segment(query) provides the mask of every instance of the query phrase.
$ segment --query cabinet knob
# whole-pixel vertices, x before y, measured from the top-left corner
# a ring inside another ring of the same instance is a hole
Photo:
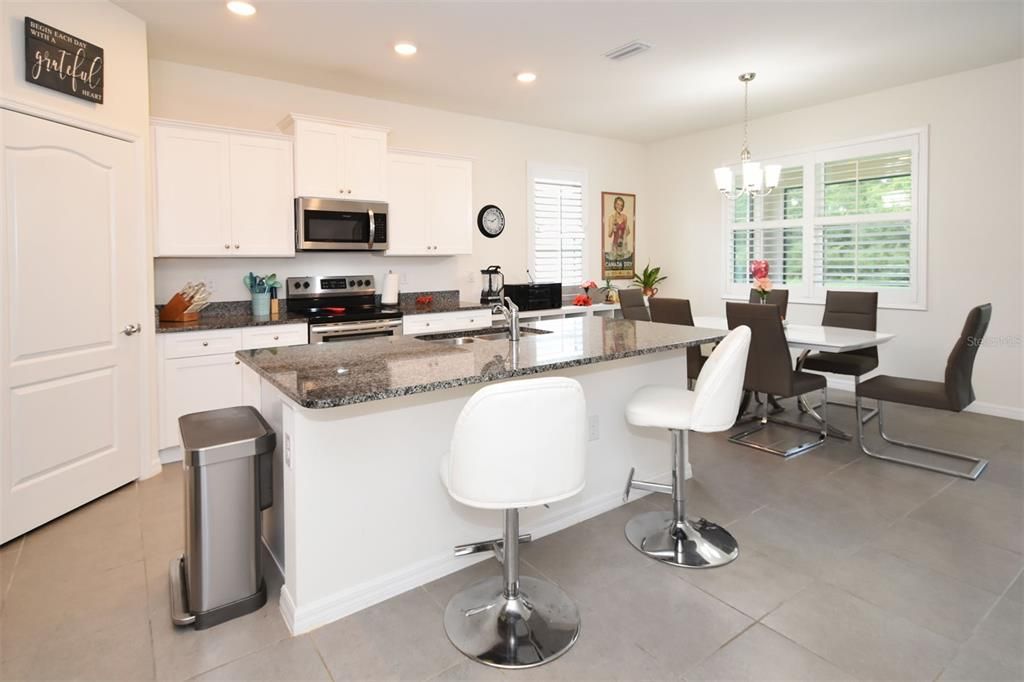
[[[224,243],[224,248],[226,249],[230,249],[230,245],[226,243],[225,245]]]
[[[205,341],[203,341],[202,344],[202,346],[207,347],[209,344],[209,342]]]
[[[353,190],[349,189],[347,191],[348,194],[351,194]]]
[[[278,335],[274,335],[276,336],[273,336],[273,340],[279,340],[279,336]]]
[[[426,325],[425,326],[429,327],[430,325],[430,323],[428,322],[424,324]]]
[[[239,360],[235,360],[234,363],[236,365],[240,365],[240,361]]]
[[[240,246],[237,242],[234,246],[235,249],[239,249],[240,247]]]
[[[340,188],[339,191],[339,193],[343,194],[345,193],[345,189],[344,188]]]

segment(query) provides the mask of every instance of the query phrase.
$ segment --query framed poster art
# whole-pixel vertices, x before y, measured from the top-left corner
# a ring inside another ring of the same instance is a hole
[[[632,280],[635,274],[636,194],[613,192],[601,192],[602,213],[602,259],[601,280]]]

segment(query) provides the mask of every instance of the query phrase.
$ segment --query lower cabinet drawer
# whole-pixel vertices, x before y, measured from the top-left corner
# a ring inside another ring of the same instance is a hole
[[[403,317],[403,334],[408,335],[415,335],[445,332],[460,330],[485,328],[491,325],[492,319],[490,312],[484,309],[478,310],[416,315]]]
[[[242,349],[253,349],[297,345],[304,345],[308,343],[308,324],[298,324],[294,325],[277,325],[242,329]]]
[[[232,353],[240,349],[242,344],[242,329],[228,329],[215,331],[183,332],[163,335],[164,355],[165,359]]]

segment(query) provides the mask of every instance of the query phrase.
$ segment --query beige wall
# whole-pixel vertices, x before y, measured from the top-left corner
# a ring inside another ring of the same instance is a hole
[[[148,129],[148,57],[146,27],[142,20],[106,1],[59,2],[0,2],[3,26],[0,35],[0,97],[23,104],[42,108],[52,113],[69,116],[89,123],[146,138]],[[104,48],[104,103],[96,104],[26,82],[24,76],[24,35],[23,20],[26,15]]]
[[[1021,344],[1024,291],[1020,270],[1024,255],[1022,240],[1022,61],[1018,60],[753,121],[749,131],[754,155],[773,156],[810,147],[923,126],[929,126],[928,303],[927,311],[881,310],[878,327],[899,336],[881,350],[881,371],[925,379],[942,379],[946,357],[970,307],[985,302],[993,303],[993,318],[987,337],[993,341],[979,352],[974,376],[979,409],[1024,418],[1024,367]],[[648,145],[650,200],[645,211],[650,250],[670,276],[662,291],[692,299],[695,314],[724,315],[721,200],[714,187],[712,169],[737,157],[742,132],[740,126],[729,126]],[[821,305],[790,305],[790,319],[799,322],[820,322]]]
[[[292,259],[156,259],[156,299],[165,300],[187,280],[201,278],[214,281],[216,300],[239,300],[247,296],[240,279],[246,271],[276,272],[279,277],[319,274],[371,274],[381,277],[389,268],[406,276],[405,291],[445,288],[461,288],[464,297],[479,297],[479,269],[491,264],[500,264],[509,282],[525,282],[528,252],[526,221],[527,162],[538,162],[580,167],[588,171],[587,275],[597,280],[600,273],[599,200],[602,189],[638,194],[638,253],[645,254],[646,225],[643,216],[648,198],[645,185],[645,150],[642,145],[487,119],[157,60],[150,63],[151,115],[273,132],[289,111],[390,126],[389,145],[468,156],[474,159],[473,190],[474,214],[484,204],[496,204],[504,210],[508,227],[498,239],[487,239],[474,229],[473,255],[444,258],[390,257],[374,254],[300,254]]]

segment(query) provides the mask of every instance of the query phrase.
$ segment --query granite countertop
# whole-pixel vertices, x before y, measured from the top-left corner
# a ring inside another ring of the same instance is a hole
[[[523,324],[539,333],[524,333],[516,347],[506,339],[488,340],[476,338],[472,343],[460,346],[408,337],[386,337],[339,343],[239,351],[236,356],[303,408],[323,409],[463,386],[678,349],[721,340],[725,331],[597,317],[579,317]]]
[[[489,308],[491,306],[474,301],[461,301],[459,290],[440,290],[406,293],[400,294],[399,298],[398,307],[404,315],[410,315],[454,312],[470,310],[480,310]],[[416,299],[422,296],[429,296],[433,299],[430,304],[420,305],[416,304]]]
[[[288,312],[284,307],[284,303],[282,299],[280,312],[273,316],[252,316],[251,301],[214,302],[201,312],[199,319],[193,322],[160,322],[159,317],[159,307],[155,310],[156,333],[165,333],[212,330],[270,325],[306,323],[306,316]]]

